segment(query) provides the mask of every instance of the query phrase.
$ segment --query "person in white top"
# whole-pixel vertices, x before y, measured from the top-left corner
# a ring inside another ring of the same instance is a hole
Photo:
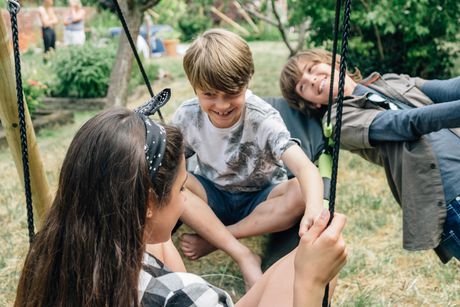
[[[85,41],[85,32],[84,27],[85,15],[85,11],[81,4],[80,0],[69,0],[69,9],[67,14],[64,20],[64,45],[83,45]]]

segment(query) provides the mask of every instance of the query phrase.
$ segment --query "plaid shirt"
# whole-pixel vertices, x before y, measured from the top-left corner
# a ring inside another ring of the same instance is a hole
[[[172,272],[165,267],[163,263],[145,252],[143,262],[143,267],[140,273],[139,282],[139,296],[141,300],[141,306],[166,306],[189,307],[215,307],[219,306],[226,307],[230,307],[234,306],[230,297],[225,291],[210,284],[197,275],[189,273],[177,272]]]

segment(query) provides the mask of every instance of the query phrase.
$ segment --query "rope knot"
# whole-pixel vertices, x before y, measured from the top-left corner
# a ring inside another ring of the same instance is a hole
[[[19,2],[15,0],[7,0],[8,2],[8,10],[10,13],[11,14],[17,14],[20,10],[21,7]]]

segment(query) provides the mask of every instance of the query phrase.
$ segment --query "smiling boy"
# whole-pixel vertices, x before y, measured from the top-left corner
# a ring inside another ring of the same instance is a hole
[[[226,30],[214,29],[206,32],[193,42],[184,57],[184,69],[197,97],[183,103],[177,110],[172,121],[183,133],[187,155],[196,154],[198,164],[185,184],[189,192],[188,205],[181,219],[194,230],[197,234],[184,234],[181,239],[181,249],[189,259],[196,259],[218,248],[230,254],[239,264],[246,282],[250,287],[260,275],[260,259],[255,254],[249,254],[237,239],[284,230],[292,226],[301,219],[299,233],[303,234],[321,211],[323,190],[321,178],[317,169],[291,137],[278,112],[248,89],[248,84],[254,72],[254,66],[251,52],[246,42],[239,36]],[[296,177],[288,181],[283,163],[289,168]]]
[[[341,147],[359,155],[368,161],[384,167],[389,186],[397,202],[401,205],[403,212],[403,247],[408,250],[419,250],[434,249],[441,261],[445,263],[454,257],[460,260],[460,144],[460,77],[444,80],[426,80],[398,74],[380,74],[375,72],[363,80],[358,70],[353,74],[347,73],[345,80],[342,123],[341,128]],[[310,49],[291,57],[282,69],[280,80],[281,90],[288,104],[292,107],[306,114],[315,113],[324,116],[328,103],[332,57],[331,52],[321,49]],[[338,89],[338,77],[334,80],[333,97],[337,97]],[[340,57],[338,55],[335,67],[339,67]],[[336,108],[332,107],[332,117],[335,117]]]

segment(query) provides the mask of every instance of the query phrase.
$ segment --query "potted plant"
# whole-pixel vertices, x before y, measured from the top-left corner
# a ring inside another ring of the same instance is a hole
[[[171,56],[178,56],[177,49],[180,40],[179,40],[181,33],[173,29],[169,30],[164,30],[158,33],[157,37],[161,40],[164,46],[166,55]]]

